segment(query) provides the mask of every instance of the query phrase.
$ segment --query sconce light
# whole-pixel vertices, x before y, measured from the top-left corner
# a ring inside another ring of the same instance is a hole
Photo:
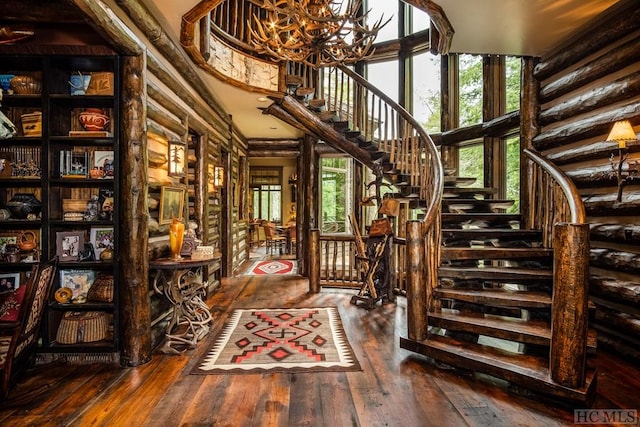
[[[215,166],[214,169],[213,179],[213,183],[214,187],[218,189],[222,187],[224,183],[224,168],[221,166]]]
[[[638,177],[638,173],[640,168],[640,161],[631,161],[627,162],[628,154],[627,142],[637,141],[637,136],[628,120],[615,122],[612,129],[607,137],[606,141],[618,142],[618,161],[616,162],[614,153],[611,154],[610,160],[612,172],[617,177],[618,188],[616,201],[621,203],[622,193],[622,189],[627,183]],[[627,170],[623,172],[623,165],[628,162]]]
[[[168,175],[171,176],[181,177],[185,175],[186,163],[186,146],[184,143],[176,141],[170,141],[168,145],[169,152],[168,155],[169,160],[168,165]]]

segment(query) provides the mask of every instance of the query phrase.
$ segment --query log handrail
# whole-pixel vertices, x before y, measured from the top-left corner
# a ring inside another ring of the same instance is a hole
[[[529,149],[523,149],[524,153],[534,162],[542,168],[545,172],[549,174],[560,187],[565,195],[570,211],[571,223],[578,224],[586,223],[586,211],[581,197],[575,185],[565,173],[553,164],[536,153]]]
[[[551,323],[551,340],[549,358],[550,377],[556,382],[564,386],[573,388],[584,387],[587,345],[588,311],[589,243],[589,227],[586,221],[586,209],[575,185],[567,175],[555,165],[529,149],[523,149],[524,154],[550,178],[537,176],[535,169],[533,187],[541,183],[543,195],[533,191],[542,206],[543,239],[546,245],[553,248],[554,257]],[[560,199],[560,190],[564,196],[564,201]],[[561,205],[556,207],[556,201],[560,201]],[[570,224],[564,221],[569,218]]]

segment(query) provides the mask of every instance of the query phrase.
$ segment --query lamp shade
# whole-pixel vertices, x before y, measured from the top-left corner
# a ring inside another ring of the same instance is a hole
[[[614,141],[618,142],[619,148],[626,148],[626,141],[633,141],[637,140],[637,137],[630,122],[626,120],[615,122],[608,136],[607,137],[606,141]]]

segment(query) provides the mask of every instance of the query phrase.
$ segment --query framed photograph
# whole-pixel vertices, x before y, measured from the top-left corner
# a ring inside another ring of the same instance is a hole
[[[17,289],[20,285],[20,273],[4,273],[0,275],[0,293],[11,291]]]
[[[0,152],[0,178],[7,178],[12,176],[12,153],[8,152]]]
[[[84,250],[84,232],[80,231],[72,231],[68,232],[56,232],[56,245],[57,251],[56,253],[60,262],[78,261],[80,257],[80,252]]]
[[[99,259],[101,252],[108,248],[114,249],[114,227],[92,227],[90,231],[90,242],[93,246],[93,248],[96,259]]]
[[[6,248],[6,245],[13,245],[17,244],[17,240],[18,236],[17,233],[7,232],[4,232],[0,233],[0,253],[4,253]]]
[[[91,286],[94,282],[96,277],[96,272],[93,270],[67,269],[68,270],[62,269],[60,272],[60,287],[66,287],[71,289],[73,294],[73,298],[80,296],[86,296]]]
[[[173,218],[182,218],[184,206],[185,190],[184,188],[177,187],[163,186],[161,189],[161,196],[159,212],[159,218],[158,223],[162,225],[171,223]]]
[[[186,146],[183,142],[177,141],[169,141],[168,148],[169,151],[168,156],[169,160],[168,165],[168,175],[170,176],[181,177],[185,176],[186,166]]]
[[[105,151],[99,150],[101,151],[95,151],[93,155],[94,159],[93,166],[95,168],[101,169],[103,172],[103,178],[114,178],[114,151],[109,150]]]

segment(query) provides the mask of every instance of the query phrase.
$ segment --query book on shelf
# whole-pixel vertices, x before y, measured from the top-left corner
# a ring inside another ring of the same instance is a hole
[[[108,131],[69,131],[69,137],[73,137],[96,138],[108,138],[113,137],[113,133]]]

